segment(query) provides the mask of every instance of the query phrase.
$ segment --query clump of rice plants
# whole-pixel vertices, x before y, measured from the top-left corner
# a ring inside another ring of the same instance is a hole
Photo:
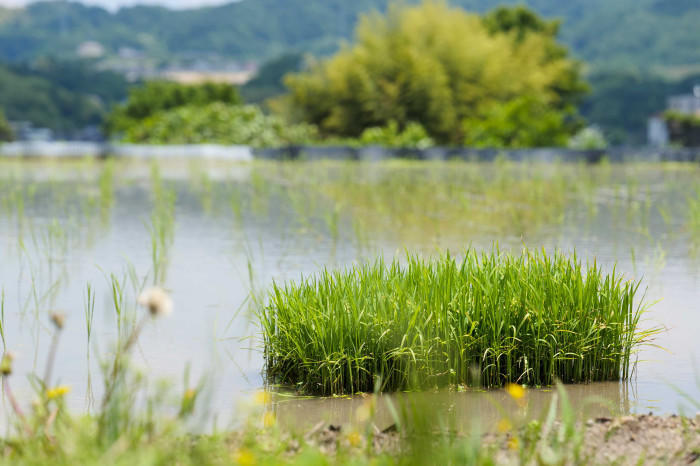
[[[296,386],[304,393],[335,394],[371,391],[377,379],[385,391],[463,384],[497,387],[511,382],[532,385],[550,385],[558,379],[566,383],[628,379],[635,348],[657,332],[637,329],[646,305],[637,298],[640,282],[626,281],[615,269],[606,274],[596,262],[584,265],[576,256],[525,250],[521,256],[504,253],[497,249],[480,253],[470,248],[460,259],[447,254],[430,261],[408,254],[404,265],[396,260],[388,265],[382,259],[337,271],[324,270],[320,274],[282,285],[274,284],[267,305],[259,311],[266,358],[266,373],[269,382]]]

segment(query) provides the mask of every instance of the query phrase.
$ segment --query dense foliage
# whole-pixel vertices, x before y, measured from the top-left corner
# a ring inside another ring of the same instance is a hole
[[[682,114],[675,112],[667,112],[664,116],[667,123],[671,142],[686,147],[700,147],[700,116]]]
[[[258,107],[249,105],[243,106],[216,102],[203,106],[191,105],[178,107],[170,110],[157,112],[133,125],[125,131],[124,142],[156,144],[192,144],[203,143],[251,145],[257,147],[279,146],[311,142],[315,136],[314,128],[307,125],[288,125],[278,117],[265,115]]]
[[[434,141],[430,137],[422,126],[416,123],[410,123],[402,130],[399,129],[398,124],[394,121],[390,121],[388,125],[384,127],[374,127],[365,129],[357,142],[362,145],[375,145],[387,147],[412,148],[426,148],[434,145]]]
[[[390,0],[328,0],[321,2],[302,0],[244,0],[192,11],[173,11],[158,7],[136,6],[111,13],[104,9],[73,2],[37,2],[18,12],[0,14],[0,58],[23,61],[46,55],[65,57],[73,56],[78,45],[87,40],[98,40],[112,56],[123,46],[145,51],[154,60],[173,60],[204,51],[231,59],[252,59],[271,58],[289,50],[326,54],[336,51],[340,40],[350,38],[358,15],[376,9],[384,12]],[[700,2],[689,0],[526,0],[522,2],[546,17],[561,18],[566,26],[561,33],[562,41],[572,47],[578,57],[597,64],[629,64],[644,67],[694,64],[700,62],[700,36],[697,25],[700,21]],[[472,11],[485,12],[503,3],[499,0],[452,0],[452,4]],[[405,0],[413,4],[419,0]]]
[[[579,64],[567,58],[567,50],[556,43],[554,25],[540,30],[525,22],[513,29],[494,16],[487,27],[481,17],[447,7],[444,3],[428,1],[416,7],[393,6],[386,16],[375,14],[363,17],[358,27],[355,44],[346,48],[330,59],[313,64],[308,71],[290,76],[285,80],[291,92],[286,102],[291,114],[318,127],[326,135],[359,137],[366,128],[386,125],[393,120],[402,128],[411,123],[420,123],[437,143],[504,146],[561,145],[576,126],[574,104],[586,87],[579,75]],[[539,24],[550,25],[536,18]]]
[[[115,73],[96,70],[87,64],[78,62],[63,63],[51,60],[41,60],[31,66],[24,65],[10,66],[0,65],[0,105],[5,111],[7,118],[12,121],[31,121],[35,126],[51,128],[61,134],[69,134],[88,125],[99,125],[111,106],[126,95],[128,84],[123,77]]]
[[[318,394],[348,394],[373,390],[378,376],[385,391],[442,386],[452,384],[502,386],[510,382],[546,386],[558,380],[568,383],[627,379],[631,373],[631,357],[641,335],[636,330],[642,312],[634,297],[639,284],[624,280],[614,272],[607,275],[595,264],[584,266],[575,258],[526,252],[521,257],[496,252],[480,254],[470,249],[460,261],[447,255],[432,261],[408,255],[405,266],[396,261],[386,264],[381,260],[340,271],[329,271],[291,283],[276,285],[269,295],[269,306],[260,313],[269,381],[297,387]]]
[[[232,105],[238,105],[241,101],[237,90],[234,86],[227,84],[208,83],[193,85],[187,85],[165,81],[150,81],[141,86],[131,88],[127,102],[115,108],[108,120],[106,125],[109,133],[128,131],[134,127],[140,125],[142,121],[158,113],[184,106],[200,107],[217,102]]]
[[[256,76],[240,88],[240,92],[243,99],[249,103],[263,103],[267,99],[278,96],[286,92],[283,79],[286,74],[299,71],[303,64],[303,58],[301,54],[286,54],[273,59],[263,64],[258,71]]]
[[[1,109],[0,112],[0,142],[5,141],[9,141],[13,140],[14,136],[12,129],[6,119]]]
[[[588,78],[592,91],[584,100],[580,107],[581,114],[590,122],[600,127],[611,144],[644,144],[646,140],[647,119],[651,116],[665,111],[667,97],[677,94],[687,94],[691,92],[694,85],[700,82],[700,75],[696,74],[680,79],[669,79],[655,74],[622,69],[609,69],[592,73]]]

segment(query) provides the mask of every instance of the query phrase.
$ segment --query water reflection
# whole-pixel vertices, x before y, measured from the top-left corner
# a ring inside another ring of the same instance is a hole
[[[529,389],[522,400],[516,400],[503,390],[480,390],[468,389],[464,392],[440,391],[421,393],[405,393],[376,396],[374,422],[381,431],[397,422],[394,413],[398,413],[400,422],[411,422],[403,420],[402,407],[409,406],[413,409],[424,409],[433,414],[456,420],[455,427],[461,430],[467,430],[476,427],[483,430],[492,430],[504,419],[508,419],[516,428],[532,420],[544,418],[551,406],[553,396],[558,390],[554,387],[545,389]],[[374,395],[337,398],[297,398],[286,396],[277,396],[269,407],[282,425],[289,429],[304,432],[321,422],[345,427],[362,424],[365,418],[367,407]],[[567,396],[577,415],[585,419],[629,414],[638,403],[630,383],[605,382],[601,383],[570,385],[565,386]]]

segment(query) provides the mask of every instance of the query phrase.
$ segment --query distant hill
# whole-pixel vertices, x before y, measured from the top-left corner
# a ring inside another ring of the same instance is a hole
[[[98,41],[110,56],[125,48],[144,52],[155,64],[212,55],[224,59],[261,61],[293,51],[326,54],[336,50],[342,40],[351,37],[358,14],[376,9],[384,10],[389,0],[322,0],[243,0],[221,6],[175,11],[159,7],[141,6],[121,9],[115,14],[100,8],[62,1],[34,3],[24,9],[9,11],[0,9],[0,60],[25,61],[46,55],[73,59],[79,45],[87,41]],[[700,0],[521,0],[544,16],[562,18],[561,39],[574,50],[577,56],[596,65],[655,67],[680,67],[700,64]],[[501,0],[452,0],[452,4],[482,12],[505,2]]]
[[[41,60],[30,67],[23,65],[8,66],[0,64],[0,107],[9,121],[31,121],[35,126],[50,128],[58,135],[69,137],[82,128],[93,125],[100,125],[112,105],[125,99],[129,85],[121,75],[105,71],[95,71],[87,64],[79,62],[58,62],[51,60]]]

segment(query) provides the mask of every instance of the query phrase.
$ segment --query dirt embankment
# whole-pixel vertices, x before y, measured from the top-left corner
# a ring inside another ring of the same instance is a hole
[[[589,420],[581,427],[585,428],[581,462],[585,464],[618,465],[659,464],[670,465],[700,464],[700,414],[694,419],[674,415],[665,417],[650,415],[638,415],[615,418],[603,417]],[[306,440],[328,454],[333,455],[338,445],[348,443],[348,438],[339,426],[319,426],[307,434]],[[484,444],[503,446],[496,454],[499,463],[508,464],[518,464],[518,454],[510,448],[512,434],[485,434]],[[377,431],[373,437],[374,451],[397,454],[401,449],[401,441],[398,433],[394,429],[390,428],[384,431]]]

